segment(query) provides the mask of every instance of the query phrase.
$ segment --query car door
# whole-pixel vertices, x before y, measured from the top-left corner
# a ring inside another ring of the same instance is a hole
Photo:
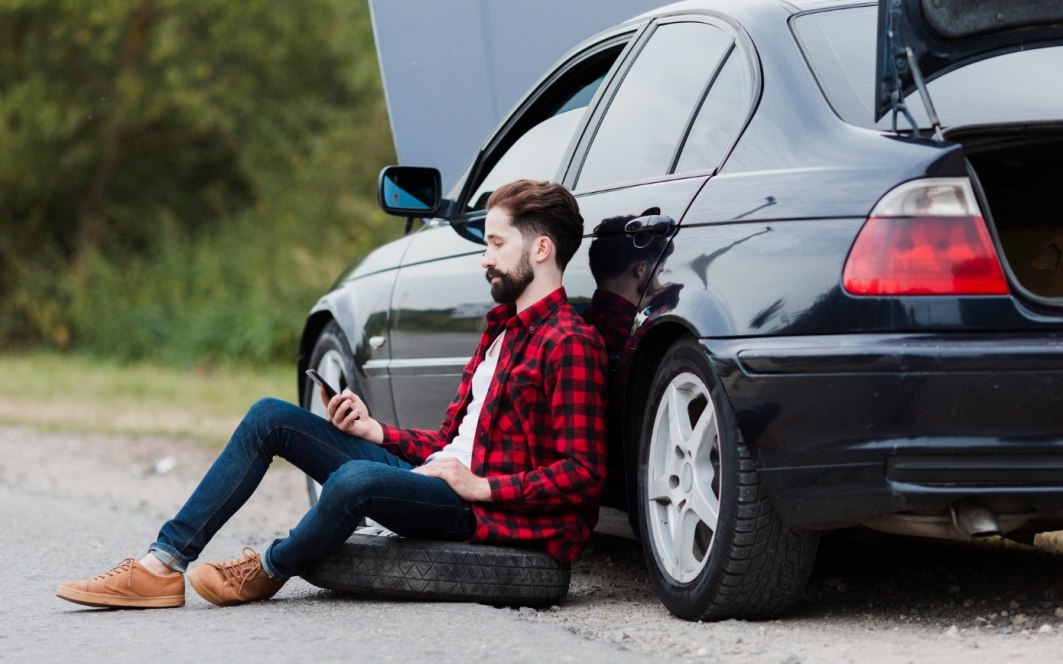
[[[491,192],[500,185],[522,178],[556,181],[564,173],[605,82],[638,32],[637,25],[608,36],[564,62],[523,102],[476,159],[465,178],[456,202],[462,212],[449,223],[431,222],[419,232],[404,257],[396,281],[391,304],[389,369],[397,421],[402,427],[437,428],[459,384],[462,372],[484,329],[484,314],[494,306],[482,268],[484,207]]]
[[[611,89],[581,146],[582,161],[573,164],[565,180],[577,196],[589,238],[571,262],[564,278],[571,298],[590,300],[583,316],[599,328],[610,352],[609,464],[611,473],[605,502],[622,505],[623,487],[634,482],[634,476],[623,477],[626,469],[634,468],[632,450],[624,450],[620,415],[626,407],[641,408],[641,404],[623,404],[625,346],[636,317],[667,313],[682,286],[667,283],[667,258],[671,250],[671,239],[690,202],[719,167],[752,110],[755,71],[739,43],[740,31],[728,24],[706,17],[674,17],[654,24],[641,36],[636,55]]]

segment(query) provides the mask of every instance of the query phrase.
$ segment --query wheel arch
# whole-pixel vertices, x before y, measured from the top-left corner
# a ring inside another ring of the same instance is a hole
[[[637,522],[632,515],[637,515],[637,491],[638,439],[644,415],[646,400],[656,372],[668,349],[679,339],[687,335],[697,336],[697,331],[684,320],[668,319],[658,322],[650,323],[650,327],[644,331],[640,328],[636,333],[637,341],[631,357],[628,372],[627,388],[624,393],[625,415],[621,423],[623,429],[626,506],[633,532],[637,533]]]
[[[317,339],[329,322],[335,320],[332,310],[325,308],[311,312],[306,321],[300,339],[297,358],[297,391],[301,402],[307,379],[305,372],[309,367],[310,359]]]

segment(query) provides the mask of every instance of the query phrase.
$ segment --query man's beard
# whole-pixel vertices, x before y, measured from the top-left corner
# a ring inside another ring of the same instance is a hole
[[[499,304],[512,304],[517,300],[534,278],[534,272],[530,263],[529,252],[525,250],[522,253],[521,258],[516,267],[509,271],[504,273],[489,267],[486,272],[486,278],[491,285],[491,296]],[[500,278],[498,282],[490,281],[496,277]]]

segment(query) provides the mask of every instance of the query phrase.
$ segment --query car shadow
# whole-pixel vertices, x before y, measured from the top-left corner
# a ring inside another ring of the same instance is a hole
[[[975,541],[952,541],[890,535],[858,527],[827,533],[821,541],[816,563],[801,601],[783,620],[851,619],[855,622],[886,628],[905,625],[947,629],[954,624],[959,628],[1007,633],[1063,623],[1063,552],[1053,540],[1040,547],[1026,546],[998,538]],[[656,601],[656,593],[646,573],[641,544],[633,541],[595,534],[573,566],[573,579],[569,601],[593,603],[597,601]]]
[[[1063,555],[1055,546],[1041,547],[1026,546],[996,537],[974,541],[956,541],[888,535],[860,527],[827,534],[822,540],[816,563],[802,601],[792,616],[812,618],[830,614],[850,614],[930,627],[982,628],[1006,632],[1059,623],[1063,617],[1063,589]]]

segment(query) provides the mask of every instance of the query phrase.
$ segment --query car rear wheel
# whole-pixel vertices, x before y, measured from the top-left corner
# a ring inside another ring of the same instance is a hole
[[[359,392],[355,385],[354,370],[350,358],[352,357],[346,339],[336,321],[330,321],[322,331],[315,344],[310,360],[309,367],[314,369],[331,385],[339,390],[350,389],[355,392]],[[316,384],[308,379],[305,383],[302,399],[302,407],[318,415],[327,419],[327,409],[321,402]],[[311,507],[320,499],[321,486],[307,475],[306,481]]]
[[[751,619],[771,618],[786,612],[798,601],[811,570],[818,542],[818,533],[785,528],[761,486],[757,472],[735,422],[734,414],[700,344],[692,338],[683,338],[668,350],[655,376],[643,424],[638,478],[641,536],[649,572],[663,602],[674,615],[688,620]]]

